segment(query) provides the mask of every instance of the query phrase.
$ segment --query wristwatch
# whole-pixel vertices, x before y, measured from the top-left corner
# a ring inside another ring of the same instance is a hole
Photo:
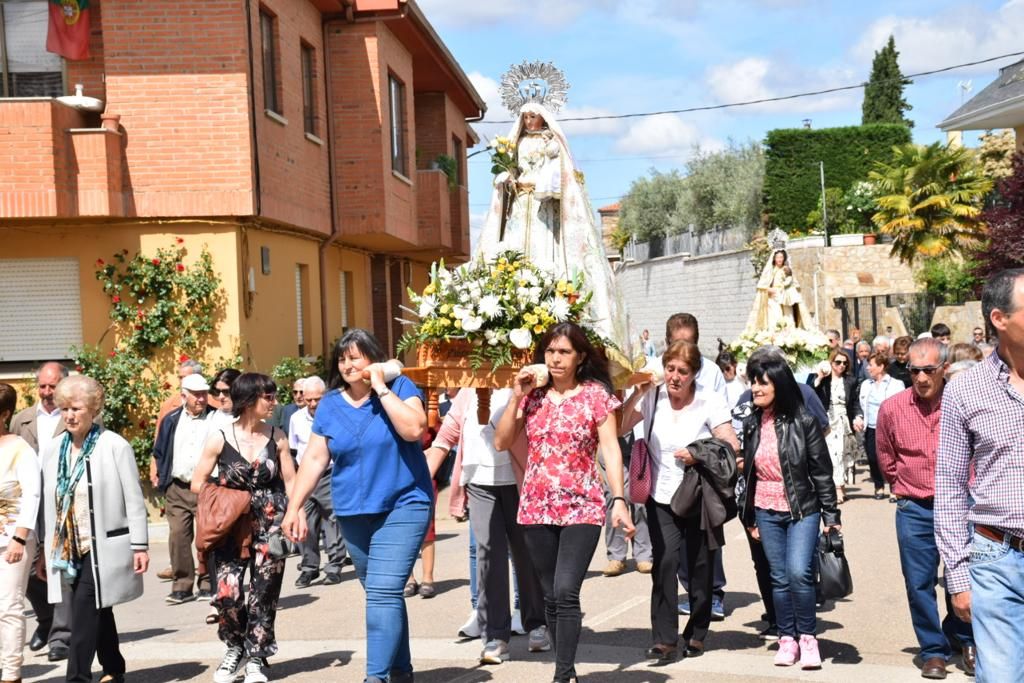
[[[381,390],[376,392],[378,397],[378,398],[382,398],[392,393],[394,393],[388,388],[386,387]]]

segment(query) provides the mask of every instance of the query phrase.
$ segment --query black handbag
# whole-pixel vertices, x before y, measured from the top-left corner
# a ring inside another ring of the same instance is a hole
[[[843,538],[839,531],[833,529],[820,535],[817,550],[817,584],[816,588],[818,602],[823,602],[827,600],[835,600],[847,597],[853,592],[852,578],[848,561],[845,555]]]

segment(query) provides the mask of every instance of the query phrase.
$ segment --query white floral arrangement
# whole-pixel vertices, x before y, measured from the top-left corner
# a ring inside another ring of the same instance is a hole
[[[551,325],[561,322],[575,322],[587,330],[593,341],[606,345],[585,323],[585,313],[592,294],[584,292],[585,284],[582,273],[577,271],[571,279],[559,278],[529,262],[519,251],[508,251],[488,260],[481,257],[453,269],[446,268],[443,261],[432,264],[429,283],[420,294],[410,289],[408,293],[413,308],[402,307],[418,320],[398,319],[409,327],[398,343],[400,353],[427,344],[438,344],[462,339],[471,345],[470,364],[476,370],[486,361],[494,368],[512,363],[514,353],[529,351]]]
[[[767,345],[773,345],[781,348],[791,366],[799,368],[809,366],[828,357],[828,338],[819,330],[808,330],[796,327],[785,320],[779,322],[775,329],[771,330],[746,331],[728,346],[730,351],[739,361],[745,361],[755,349]]]

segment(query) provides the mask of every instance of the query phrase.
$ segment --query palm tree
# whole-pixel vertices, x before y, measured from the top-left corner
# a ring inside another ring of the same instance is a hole
[[[986,234],[985,224],[980,217],[984,198],[992,188],[992,181],[985,177],[972,151],[961,147],[946,145],[937,142],[927,146],[908,144],[894,147],[894,159],[888,164],[877,162],[869,176],[879,190],[877,201],[879,209],[871,218],[882,232],[893,236],[892,254],[911,265],[917,256],[961,255],[982,245]]]

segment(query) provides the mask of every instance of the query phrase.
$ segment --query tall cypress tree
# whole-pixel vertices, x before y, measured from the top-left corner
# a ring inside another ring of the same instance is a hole
[[[894,39],[891,34],[886,45],[882,50],[875,52],[870,78],[865,88],[862,110],[862,124],[879,123],[893,123],[913,127],[914,123],[903,114],[913,108],[903,97],[903,87],[913,82],[904,77],[899,69],[898,60],[899,53],[896,49]]]

